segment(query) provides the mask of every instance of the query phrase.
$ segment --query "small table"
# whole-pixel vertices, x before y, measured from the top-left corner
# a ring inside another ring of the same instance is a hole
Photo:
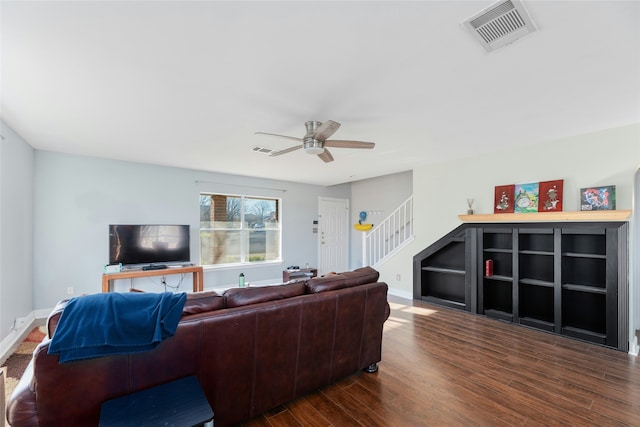
[[[196,377],[190,376],[151,388],[106,401],[101,405],[99,427],[154,427],[158,426],[179,427],[196,426],[205,423],[205,426],[213,427],[214,414],[208,402]]]
[[[130,278],[132,279],[145,277],[171,275],[191,273],[193,277],[193,292],[203,291],[204,285],[203,266],[185,266],[183,267],[170,267],[165,269],[151,270],[127,270],[115,273],[104,273],[102,276],[102,292],[112,292],[112,282],[115,280]]]
[[[306,269],[286,270],[283,271],[283,282],[287,282],[295,280],[304,280],[312,278],[317,276],[317,269],[313,268],[304,268]]]

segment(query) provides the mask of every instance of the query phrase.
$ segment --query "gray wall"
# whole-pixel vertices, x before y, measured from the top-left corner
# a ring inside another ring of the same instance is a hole
[[[0,341],[10,333],[16,317],[26,317],[32,310],[32,243],[34,150],[5,124],[1,123],[1,134],[6,138],[0,141],[0,299]]]
[[[411,170],[399,173],[387,175],[365,180],[356,181],[351,183],[351,209],[350,213],[352,224],[357,224],[359,220],[359,213],[362,211],[374,213],[367,215],[366,223],[372,223],[376,226],[387,217],[413,194],[413,174]],[[362,267],[362,232],[351,228],[351,234],[350,257],[351,261],[350,265],[352,269]]]
[[[51,307],[60,299],[67,297],[67,289],[71,286],[76,294],[100,292],[102,268],[108,261],[108,225],[112,223],[173,223],[190,225],[192,262],[199,263],[199,192],[215,192],[278,197],[282,198],[283,262],[265,267],[252,267],[205,270],[205,289],[235,284],[240,271],[244,272],[248,282],[280,279],[283,266],[317,261],[317,242],[312,230],[312,221],[317,218],[317,196],[350,198],[350,185],[323,187],[127,162],[69,155],[39,150],[35,154],[34,264],[33,269],[34,310]],[[136,279],[135,288],[159,291],[164,289],[156,279]],[[116,290],[126,290],[130,285],[130,280],[116,281]],[[183,280],[180,290],[191,290],[191,280],[189,276]],[[168,285],[177,285],[180,276],[167,276]]]

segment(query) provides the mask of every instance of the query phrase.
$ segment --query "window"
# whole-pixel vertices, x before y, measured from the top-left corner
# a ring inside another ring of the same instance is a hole
[[[200,193],[200,248],[201,265],[220,265],[246,263],[256,263],[272,261],[279,261],[281,257],[280,209],[281,201],[277,199],[246,196]]]

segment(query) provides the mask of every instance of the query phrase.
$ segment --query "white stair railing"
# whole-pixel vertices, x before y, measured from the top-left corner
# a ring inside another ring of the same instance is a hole
[[[369,232],[363,233],[362,248],[362,265],[376,267],[392,256],[403,247],[413,240],[413,195],[404,202],[392,213],[379,224],[375,226]]]

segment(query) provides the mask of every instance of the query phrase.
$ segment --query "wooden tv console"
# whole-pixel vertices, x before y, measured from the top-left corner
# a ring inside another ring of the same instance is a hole
[[[102,276],[102,292],[112,292],[112,281],[117,280],[130,278],[132,279],[144,277],[161,276],[191,273],[193,277],[193,292],[203,291],[204,287],[203,266],[186,266],[184,267],[169,267],[165,269],[151,270],[130,270],[113,273],[104,273]]]

